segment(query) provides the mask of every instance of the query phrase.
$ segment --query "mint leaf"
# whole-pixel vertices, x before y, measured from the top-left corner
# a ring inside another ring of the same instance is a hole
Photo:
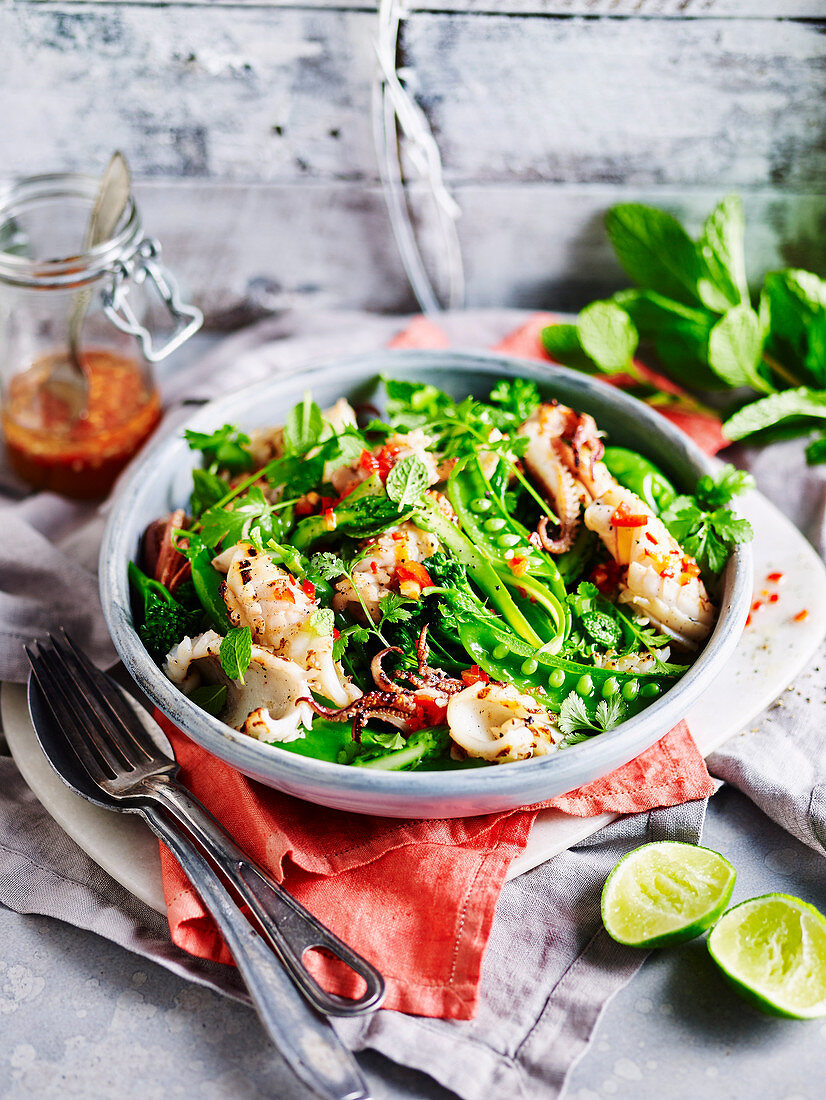
[[[333,631],[335,622],[333,609],[324,607],[326,608],[319,608],[312,613],[309,620],[309,625],[316,635],[321,637],[331,635]]]
[[[609,300],[593,302],[579,313],[577,324],[577,329],[581,346],[589,357],[606,373],[617,373],[627,369],[638,344],[638,333],[628,314]]]
[[[397,504],[400,512],[419,501],[427,488],[429,483],[429,476],[427,468],[419,457],[411,454],[403,458],[392,467],[386,479],[386,488],[387,496]]]
[[[284,446],[287,453],[294,454],[303,454],[314,446],[320,441],[324,428],[324,421],[319,407],[306,395],[301,403],[295,406],[288,415],[283,431]]]
[[[645,205],[629,203],[617,205],[609,210],[606,216],[607,232],[620,262],[628,274],[638,285],[688,305],[703,304],[697,288],[700,278],[707,273],[694,243],[677,220],[665,212]]]
[[[219,650],[219,656],[222,669],[229,679],[244,682],[244,676],[250,664],[252,655],[252,648],[251,631],[249,625],[230,630],[221,643]]]
[[[826,420],[826,392],[813,390],[807,387],[801,387],[765,397],[742,408],[723,424],[723,429],[727,437],[732,440],[738,440],[759,431],[764,430],[786,420],[799,417],[809,419]]]
[[[741,305],[729,310],[716,324],[709,335],[708,356],[709,365],[715,373],[732,387],[749,386],[767,393],[772,391],[771,385],[759,374],[758,367],[762,353],[762,340],[760,320],[757,313],[748,305]]]
[[[596,365],[585,352],[581,344],[577,324],[554,324],[543,329],[541,333],[542,344],[549,356],[556,362],[591,374],[597,369]]]
[[[305,454],[290,454],[270,462],[264,470],[264,475],[270,487],[275,488],[281,485],[285,485],[289,494],[293,496],[299,496],[315,488],[323,479],[325,464],[325,446],[319,454],[309,457]]]
[[[277,542],[278,533],[273,524],[273,515],[275,508],[265,497],[261,489],[254,486],[248,493],[235,499],[228,508],[211,508],[201,516],[202,527],[201,536],[205,544],[212,550],[225,541],[229,544],[235,544],[248,537],[263,546],[265,540],[272,539]]]
[[[809,465],[815,465],[826,461],[826,434],[822,434],[809,444],[806,449],[806,460]]]
[[[615,300],[629,314],[643,341],[652,343],[662,364],[671,376],[689,386],[708,389],[723,389],[719,377],[710,369],[707,361],[709,336],[717,318],[705,310],[684,305],[653,291],[626,291],[615,295]]]
[[[745,223],[742,202],[738,195],[733,194],[724,198],[706,219],[698,243],[698,248],[713,281],[731,305],[748,303],[748,288],[746,278],[744,244]],[[712,309],[711,302],[705,301]]]
[[[190,498],[190,512],[196,518],[226,496],[231,490],[229,483],[210,470],[195,468],[193,472],[193,488]]]
[[[397,750],[405,747],[406,741],[398,731],[388,732],[382,732],[370,731],[369,740],[387,750]]]
[[[218,717],[224,708],[227,692],[226,685],[210,684],[197,687],[190,693],[189,698],[206,712],[214,716]]]

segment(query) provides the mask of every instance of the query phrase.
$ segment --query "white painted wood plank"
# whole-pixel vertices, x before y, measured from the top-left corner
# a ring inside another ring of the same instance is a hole
[[[825,18],[822,0],[409,0],[406,6],[409,11],[467,12],[482,15],[492,13],[555,16],[581,15],[632,18],[720,18],[743,17],[764,19],[785,18]],[[170,6],[215,7],[220,3],[224,7],[293,8],[361,11],[378,9],[375,0],[64,0],[67,4],[93,6],[113,5],[166,7]],[[17,0],[17,3],[41,4],[45,0]]]
[[[819,189],[826,174],[822,103],[826,82],[826,38],[815,25],[794,22],[541,19],[419,14],[405,22],[401,51],[421,103],[432,121],[450,181],[547,181],[689,186],[797,189]],[[375,18],[370,13],[221,7],[156,9],[52,3],[0,8],[0,34],[4,62],[0,76],[0,167],[23,173],[59,166],[82,168],[104,164],[113,146],[124,148],[138,176],[201,176],[214,180],[278,183],[318,180],[377,181],[369,113],[375,66],[372,44]]]
[[[167,259],[206,309],[210,325],[220,328],[239,323],[256,288],[273,282],[279,289],[269,301],[273,307],[362,307],[380,311],[415,309],[392,237],[380,189],[356,184],[316,184],[254,187],[186,181],[139,181],[137,192],[147,229],[162,239]],[[720,193],[716,188],[686,192],[573,185],[460,186],[455,193],[463,212],[459,224],[467,274],[468,304],[577,309],[595,294],[609,293],[628,282],[613,258],[602,227],[603,212],[614,201],[660,202],[696,227]],[[745,194],[749,267],[753,276],[789,263],[824,271],[822,241],[826,233],[826,200],[820,195],[789,195],[782,199],[764,192]]]

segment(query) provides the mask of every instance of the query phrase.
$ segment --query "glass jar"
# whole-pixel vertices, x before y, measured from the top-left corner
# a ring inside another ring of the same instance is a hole
[[[139,213],[131,197],[111,238],[85,251],[83,245],[100,180],[77,174],[53,174],[20,180],[0,196],[0,418],[11,465],[32,486],[86,499],[102,498],[126,463],[144,443],[160,419],[160,403],[150,366],[177,349],[203,322],[201,310],[181,302],[173,277],[159,262],[160,244],[144,236]],[[159,346],[146,323],[153,296],[159,299],[173,321],[174,329]],[[75,332],[82,317],[75,355],[69,347],[73,316]]]

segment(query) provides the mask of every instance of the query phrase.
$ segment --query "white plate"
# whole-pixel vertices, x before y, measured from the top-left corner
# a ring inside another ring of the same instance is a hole
[[[826,629],[826,574],[822,562],[800,532],[766,499],[756,492],[738,503],[738,510],[750,519],[755,530],[754,553],[756,599],[764,588],[779,592],[780,599],[756,612],[729,664],[685,718],[700,749],[705,756],[753,721],[783,690],[815,653]],[[25,688],[20,685],[4,685],[0,701],[4,731],[14,758],[27,783],[56,821],[98,864],[129,891],[159,912],[165,912],[157,840],[135,815],[108,813],[73,794],[53,773],[37,743],[28,715]],[[580,819],[554,810],[540,813],[524,852],[511,866],[509,877],[516,877],[591,834],[618,816],[611,813]],[[777,586],[764,583],[766,576],[780,571],[784,578]],[[809,615],[801,622],[794,621],[794,615],[805,609]]]

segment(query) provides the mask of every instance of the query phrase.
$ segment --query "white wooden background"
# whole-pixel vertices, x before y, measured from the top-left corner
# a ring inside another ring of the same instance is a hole
[[[826,0],[416,0],[402,29],[399,61],[441,149],[447,183],[463,211],[459,226],[471,303],[569,307],[623,283],[602,232],[601,215],[613,201],[638,200],[663,204],[695,224],[717,197],[736,188],[746,201],[750,271],[790,262],[824,272],[826,232]],[[145,222],[217,328],[236,324],[259,305],[364,306],[387,311],[413,305],[389,227],[378,178],[370,113],[375,72],[375,4],[362,0],[0,0],[0,175],[4,177],[59,169],[100,170],[114,146],[124,149],[134,167]]]

